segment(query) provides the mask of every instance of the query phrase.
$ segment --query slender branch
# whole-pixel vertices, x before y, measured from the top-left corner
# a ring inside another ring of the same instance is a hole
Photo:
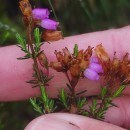
[[[51,1],[52,0],[48,0],[48,1],[50,5],[52,10],[55,17],[56,21],[59,21],[54,9],[52,4]]]
[[[70,111],[69,109],[70,113],[77,113],[77,109],[76,100],[75,88],[79,80],[79,78],[72,78],[71,80],[66,70],[65,74],[71,86],[71,100]]]
[[[35,52],[32,44],[32,38],[31,34],[32,30],[31,25],[30,23],[27,29],[28,41],[28,45],[29,45],[31,50],[34,63],[35,68],[38,78],[39,81],[41,81],[40,74],[40,69],[39,71],[37,60],[35,56]]]
[[[71,86],[71,81],[69,76],[66,70],[65,74]]]
[[[51,1],[52,0],[48,0],[48,1],[50,5],[54,15],[57,22],[59,22],[61,33],[62,31],[62,37],[63,35],[63,30],[61,25],[56,14],[52,4]]]

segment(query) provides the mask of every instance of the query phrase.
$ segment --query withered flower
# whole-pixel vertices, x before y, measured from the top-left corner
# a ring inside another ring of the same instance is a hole
[[[61,63],[59,62],[51,62],[50,65],[51,67],[59,72],[63,71],[63,67]]]
[[[114,55],[113,59],[111,60],[101,44],[99,45],[95,48],[95,51],[99,60],[101,65],[102,65],[103,71],[104,80],[109,86],[112,91],[113,92],[119,88],[121,84],[122,85],[126,85],[130,83],[130,60],[128,58],[128,53],[127,53],[123,56],[122,60],[119,60],[116,56],[116,52]]]
[[[47,68],[48,66],[48,60],[44,52],[41,52],[38,56],[38,60],[42,67],[43,67]]]
[[[75,57],[73,53],[72,55],[67,48],[68,47],[63,48],[63,52],[59,52],[55,51],[55,56],[56,54],[57,61],[53,62],[50,63],[50,66],[54,69],[61,72],[68,72],[69,70],[69,74],[70,73],[72,77],[78,77],[83,75],[83,71],[89,66],[89,61],[92,54],[92,49],[94,49],[89,46],[85,51],[82,50],[78,51],[77,57],[76,55]]]
[[[69,68],[69,69],[71,76],[76,77],[80,75],[81,71],[81,69],[78,63],[73,65]]]
[[[46,41],[55,41],[59,40],[63,38],[62,33],[61,31],[57,31],[47,30],[43,32],[42,35],[42,39]]]
[[[32,15],[32,8],[28,0],[22,0],[18,3],[20,4],[20,8],[23,14],[23,20],[25,25],[28,26],[30,22]]]
[[[30,17],[32,14],[32,9],[30,4],[28,0],[22,0],[18,3],[20,4],[20,8],[24,16]]]

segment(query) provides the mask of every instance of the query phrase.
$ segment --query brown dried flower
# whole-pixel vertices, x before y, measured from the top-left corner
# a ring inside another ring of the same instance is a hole
[[[104,49],[102,45],[101,44],[99,45],[95,48],[95,53],[96,51],[97,57],[98,57],[103,69],[103,74],[105,82],[109,85],[110,89],[114,92],[116,90],[121,86],[119,85],[126,85],[130,83],[130,60],[128,60],[128,53],[127,53],[123,56],[122,60],[120,60],[117,58],[116,57],[116,53],[115,53],[113,58],[111,61],[107,53]]]
[[[23,14],[23,20],[25,25],[26,25],[27,27],[30,22],[30,20],[32,16],[32,8],[28,0],[22,0],[18,3],[20,4],[20,8]]]
[[[22,0],[18,3],[20,4],[20,8],[24,16],[30,17],[32,14],[32,9],[30,4],[28,0]]]
[[[38,56],[38,60],[41,65],[42,66],[46,68],[48,67],[48,60],[45,54],[43,53],[45,52],[41,52]]]
[[[86,69],[88,67],[90,58],[92,54],[92,49],[94,49],[89,46],[85,51],[82,50],[78,51],[77,57],[76,55],[75,57],[73,53],[72,55],[66,47],[64,49],[63,47],[63,52],[59,52],[55,51],[55,56],[56,54],[57,61],[53,62],[50,63],[50,66],[54,69],[61,72],[67,72],[69,71],[72,77],[77,77],[82,76],[82,74],[85,68]]]
[[[44,31],[42,35],[42,39],[46,41],[56,41],[62,39],[63,39],[62,32],[61,31],[57,31],[47,30],[45,31]]]

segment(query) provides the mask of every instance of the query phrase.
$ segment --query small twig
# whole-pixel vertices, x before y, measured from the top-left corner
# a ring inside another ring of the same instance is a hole
[[[34,63],[35,68],[38,78],[39,82],[40,80],[41,82],[40,73],[38,66],[37,60],[35,56],[35,52],[32,44],[32,38],[31,34],[32,28],[31,30],[31,26],[30,23],[27,30],[28,38],[28,45],[29,45],[31,50]]]

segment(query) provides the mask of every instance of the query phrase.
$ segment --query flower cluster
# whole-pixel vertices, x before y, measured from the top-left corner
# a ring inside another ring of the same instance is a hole
[[[57,61],[53,62],[50,63],[50,65],[51,67],[59,72],[67,72],[69,71],[72,77],[76,77],[83,76],[83,72],[89,65],[90,58],[92,54],[92,48],[90,46],[84,51],[82,50],[78,51],[76,57],[75,55],[70,53],[68,49],[66,48],[63,49],[63,53],[61,52],[59,52],[55,51],[55,54],[57,58]]]
[[[104,115],[109,108],[116,105],[112,103],[113,99],[120,96],[122,92],[130,83],[130,61],[128,58],[128,53],[125,54],[122,60],[117,59],[115,54],[112,60],[111,60],[101,44],[96,46],[95,50],[97,57],[92,57],[93,47],[88,46],[86,50],[78,50],[78,46],[76,43],[72,54],[70,52],[67,47],[63,48],[62,51],[57,51],[55,50],[54,54],[56,55],[57,61],[49,62],[45,53],[40,48],[43,43],[41,40],[41,38],[46,42],[58,40],[62,38],[62,32],[57,30],[58,24],[59,23],[55,21],[50,19],[49,18],[50,13],[48,9],[44,8],[38,8],[32,9],[31,4],[30,6],[29,0],[20,0],[20,8],[23,14],[24,25],[26,26],[27,30],[27,40],[23,38],[18,34],[17,37],[21,50],[25,52],[26,55],[19,59],[29,59],[29,58],[33,59],[33,68],[34,72],[33,75],[33,79],[26,82],[33,85],[33,87],[39,87],[41,92],[40,96],[30,100],[35,110],[41,114],[46,114],[54,112],[62,111],[80,115],[84,115],[95,119],[104,120]],[[57,96],[57,100],[50,99],[46,91],[46,87],[50,84],[47,83],[54,77],[50,75],[49,66],[57,71],[64,73],[68,81],[66,84],[67,90],[62,87]],[[91,80],[99,80],[100,76],[104,76],[101,78],[105,80],[101,83],[101,92],[95,97],[91,96],[91,97],[83,97],[87,90],[82,90],[78,92],[76,88],[80,78],[87,78]],[[87,103],[91,98],[92,104]],[[41,36],[40,30],[42,30],[42,34]],[[58,107],[59,102],[61,105]],[[83,107],[87,105],[87,107]]]
[[[50,13],[48,9],[40,8],[36,8],[32,10],[32,13],[33,19],[40,20],[40,26],[48,30],[56,30],[58,25],[58,22],[57,22],[53,20],[49,19],[49,15]]]
[[[60,23],[53,20],[49,19],[50,12],[49,11],[47,8],[36,8],[32,9],[31,5],[28,0],[22,0],[18,3],[20,4],[20,8],[23,14],[23,20],[26,27],[30,26],[32,31],[36,26],[40,26],[44,29],[42,33],[41,38],[45,41],[56,41],[62,39],[63,39],[63,35],[62,32],[57,30],[57,28],[59,24]]]
[[[114,55],[113,59],[110,59],[107,53],[101,44],[99,45],[95,48],[95,51],[98,58],[99,59],[103,69],[103,75],[105,83],[105,84],[107,83],[108,84],[110,89],[113,91],[117,90],[121,85],[125,85],[130,84],[130,60],[128,58],[128,53],[127,53],[123,56],[122,60],[120,60],[117,58],[116,57],[116,52]]]
[[[87,68],[84,72],[84,76],[91,80],[99,80],[100,77],[99,74],[104,72],[103,71],[101,64],[99,64],[98,58],[94,57],[91,57],[90,61],[89,68]]]

